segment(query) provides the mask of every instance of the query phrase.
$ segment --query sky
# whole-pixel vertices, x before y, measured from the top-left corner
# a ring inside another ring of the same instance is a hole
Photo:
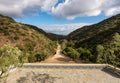
[[[66,35],[80,27],[87,25],[91,25],[92,24],[97,23],[112,16],[120,13],[120,0],[0,0],[0,13],[11,17],[18,22],[34,25],[46,31],[46,32],[50,32],[58,34]]]

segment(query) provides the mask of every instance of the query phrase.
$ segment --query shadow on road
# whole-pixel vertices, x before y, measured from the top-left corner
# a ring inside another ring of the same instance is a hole
[[[120,76],[117,74],[116,73],[114,70],[114,69],[107,67],[106,67],[102,69],[102,71],[114,77],[119,78],[120,78]]]
[[[42,74],[34,72],[28,72],[26,76],[22,77],[20,77],[17,81],[17,83],[54,83],[55,80],[59,80],[63,78],[57,77],[53,77],[48,74]]]

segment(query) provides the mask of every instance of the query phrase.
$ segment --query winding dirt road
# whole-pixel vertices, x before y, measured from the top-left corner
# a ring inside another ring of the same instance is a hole
[[[66,56],[64,56],[61,52],[61,47],[58,43],[58,46],[56,50],[56,54],[53,56],[48,58],[44,61],[41,62],[43,63],[75,63],[72,59]]]

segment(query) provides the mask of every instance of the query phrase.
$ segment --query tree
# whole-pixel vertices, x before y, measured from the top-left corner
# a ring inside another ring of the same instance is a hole
[[[102,45],[98,45],[96,48],[97,54],[97,60],[95,60],[99,63],[102,63],[106,61],[104,54],[104,47]]]
[[[110,60],[110,64],[113,64],[115,66],[120,66],[120,37],[119,33],[115,33],[111,42],[110,41],[110,45],[106,46],[110,49],[109,51],[111,55]]]
[[[80,56],[79,58],[82,60],[86,61],[84,62],[89,62],[91,59],[92,55],[90,51],[90,50],[82,48],[83,47],[81,47],[76,50],[79,52]]]
[[[105,63],[105,62],[109,64],[111,64],[115,66],[120,66],[120,35],[117,33],[116,32],[113,36],[112,40],[110,41],[109,45],[105,45],[104,48],[102,45],[98,45],[96,49],[97,53],[97,62],[100,63]]]
[[[17,47],[12,47],[9,45],[4,45],[4,46],[0,48],[0,70],[2,73],[0,75],[1,78],[3,75],[4,74],[8,71],[9,71],[10,66],[19,66],[20,64],[20,62],[19,57],[22,56],[23,56],[22,50],[21,52]],[[21,60],[22,60],[22,59],[21,58]]]

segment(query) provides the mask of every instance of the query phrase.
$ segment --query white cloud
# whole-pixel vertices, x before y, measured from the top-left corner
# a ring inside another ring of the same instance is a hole
[[[61,18],[73,19],[77,17],[86,16],[97,16],[101,14],[102,12],[106,15],[109,16],[107,15],[111,15],[115,14],[120,13],[120,0],[65,0],[65,1],[64,3],[60,3],[57,7],[53,7],[52,10],[53,15],[54,15]]]
[[[3,13],[1,14],[7,15],[13,17],[19,17],[23,16],[27,14],[32,14],[40,12],[39,11],[39,10],[48,12],[52,10],[50,9],[59,1],[57,0],[0,0],[0,13]]]
[[[40,26],[40,28],[41,28],[47,32],[56,33],[54,34],[59,34],[66,35],[75,30],[81,27],[86,25],[90,25],[90,23],[75,23],[71,24],[56,24],[50,25]]]
[[[0,13],[13,17],[19,17],[29,14],[39,14],[40,11],[44,11],[46,12],[54,15],[61,18],[72,19],[77,18],[75,17],[90,16],[97,16],[101,14],[102,13],[103,13],[107,16],[116,14],[120,13],[120,0],[66,0],[62,3],[58,3],[58,2],[60,0],[0,0]],[[59,4],[57,6],[56,3],[57,3]]]

